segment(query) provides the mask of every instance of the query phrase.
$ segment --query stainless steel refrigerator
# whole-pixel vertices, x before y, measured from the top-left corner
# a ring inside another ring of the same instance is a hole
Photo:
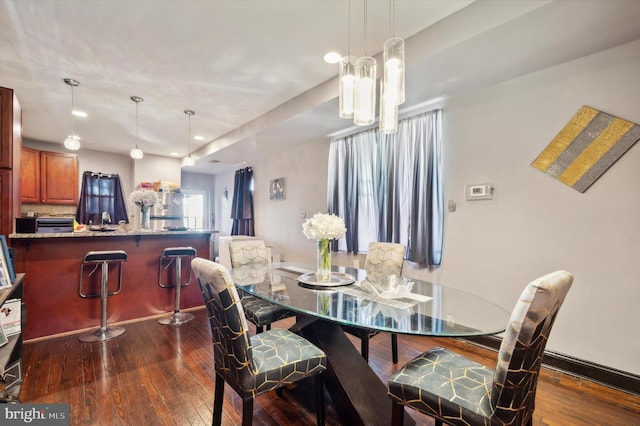
[[[152,230],[179,230],[184,229],[183,216],[184,194],[180,192],[157,192],[159,202],[151,208],[150,215],[150,226]]]

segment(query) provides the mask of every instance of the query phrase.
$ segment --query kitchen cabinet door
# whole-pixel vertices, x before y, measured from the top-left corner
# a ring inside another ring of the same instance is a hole
[[[29,148],[22,148],[21,159],[21,202],[29,204],[37,204],[41,202],[40,192],[40,183],[41,179],[40,174],[40,151]]]
[[[53,152],[40,151],[41,183],[41,203],[46,204],[76,205],[78,201],[78,160],[77,155]]]

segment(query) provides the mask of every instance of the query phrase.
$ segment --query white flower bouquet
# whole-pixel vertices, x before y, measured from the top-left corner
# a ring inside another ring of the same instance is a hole
[[[151,207],[158,203],[158,197],[155,191],[148,190],[135,190],[130,194],[129,201],[134,204],[139,206],[144,209]]]
[[[343,219],[333,214],[327,214],[317,213],[303,223],[303,234],[309,239],[321,240],[342,238],[346,232],[345,224]]]

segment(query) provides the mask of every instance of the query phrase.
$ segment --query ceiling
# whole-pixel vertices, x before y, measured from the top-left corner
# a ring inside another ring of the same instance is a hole
[[[353,123],[337,118],[337,66],[324,63],[321,56],[332,49],[345,55],[348,44],[354,56],[378,55],[390,33],[390,0],[367,1],[366,53],[364,49],[364,0],[351,0],[351,20],[347,0],[155,0],[0,0],[0,85],[14,89],[22,105],[24,136],[33,140],[60,143],[71,133],[71,89],[62,80],[71,77],[81,83],[74,91],[74,106],[88,113],[88,118],[73,118],[74,131],[81,139],[82,148],[125,154],[137,144],[147,154],[184,157],[189,151],[187,108],[196,111],[191,120],[191,136],[202,135],[204,140],[190,142],[196,165],[188,170],[207,173],[229,170],[300,143],[323,140],[353,128]],[[460,94],[625,43],[640,39],[640,0],[515,1],[491,0],[395,0],[394,34],[406,39],[407,100],[400,114],[425,108],[431,102]],[[134,95],[142,97],[137,130]]]

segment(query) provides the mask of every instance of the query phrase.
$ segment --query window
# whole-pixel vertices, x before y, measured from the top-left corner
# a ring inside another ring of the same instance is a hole
[[[102,224],[102,212],[108,213],[112,224],[116,224],[122,221],[128,222],[127,211],[118,174],[107,174],[95,173],[87,171],[83,173],[82,186],[78,208],[76,214],[76,222],[83,224]]]
[[[339,249],[355,253],[367,250],[369,242],[376,241],[401,243],[407,245],[407,259],[421,264],[439,265],[441,260],[443,229],[443,200],[441,170],[441,109],[402,120],[399,124],[399,132],[392,135],[381,134],[375,129],[333,140],[329,149],[328,211],[344,218],[348,233],[338,244]]]
[[[207,219],[209,217],[208,200],[208,195],[207,191],[190,189],[184,189],[183,210],[183,226],[190,229],[199,230],[204,230],[209,229],[210,225]]]

